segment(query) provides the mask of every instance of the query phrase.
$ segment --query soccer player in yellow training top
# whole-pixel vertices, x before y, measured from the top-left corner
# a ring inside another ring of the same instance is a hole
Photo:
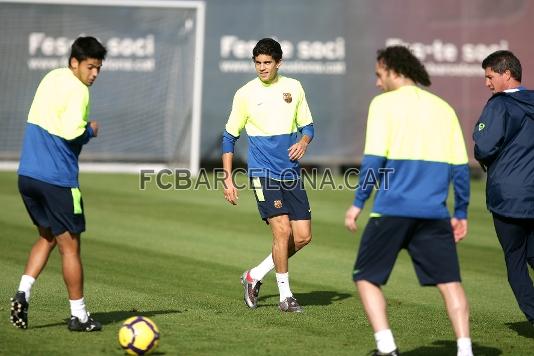
[[[442,99],[416,85],[430,86],[431,81],[423,65],[406,47],[394,46],[378,51],[376,66],[377,86],[385,92],[373,98],[369,108],[365,146],[358,187],[353,204],[346,212],[345,225],[351,231],[356,230],[356,220],[374,187],[375,177],[379,177],[379,185],[374,201],[371,217],[363,233],[353,274],[353,279],[359,292],[362,303],[374,332],[377,345],[376,355],[397,355],[398,351],[386,316],[386,302],[380,286],[386,284],[400,250],[406,248],[412,259],[419,282],[424,286],[437,286],[443,298],[457,339],[458,356],[472,356],[469,323],[468,303],[461,283],[458,258],[455,244],[464,238],[467,232],[467,210],[469,199],[469,173],[467,154],[461,129],[454,110]],[[450,217],[446,202],[451,181],[455,192],[454,216]]]
[[[224,194],[227,201],[233,205],[237,204],[238,193],[232,178],[232,165],[234,145],[244,127],[249,138],[248,172],[255,194],[261,218],[271,227],[273,237],[272,252],[257,266],[244,272],[241,279],[244,289],[244,301],[249,308],[256,308],[261,281],[268,272],[275,268],[280,297],[279,310],[287,312],[302,312],[301,307],[290,290],[288,271],[288,259],[311,241],[311,212],[307,196],[300,178],[300,169],[298,161],[303,157],[314,134],[312,117],[306,100],[304,91],[299,81],[278,74],[278,70],[282,63],[282,49],[278,42],[270,38],[264,38],[257,43],[253,50],[253,56],[257,77],[240,88],[235,94],[231,111],[223,137],[223,167],[226,174]]]
[[[69,297],[71,313],[67,328],[72,331],[96,331],[101,329],[101,324],[91,318],[86,310],[83,288],[83,270],[80,254],[80,237],[85,228],[83,205],[78,179],[78,157],[84,144],[97,135],[99,127],[97,121],[87,121],[90,106],[89,87],[95,82],[107,52],[103,45],[93,37],[78,37],[72,45],[68,68],[54,69],[46,75],[39,85],[28,116],[18,172],[18,180],[19,190],[26,208],[38,231],[38,238],[32,248],[18,289],[11,303],[11,322],[18,328],[28,328],[28,309],[32,285],[43,270],[53,249],[58,246],[62,261],[62,270]]]

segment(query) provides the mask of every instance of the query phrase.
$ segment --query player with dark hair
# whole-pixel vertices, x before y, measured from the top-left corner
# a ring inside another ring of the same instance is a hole
[[[534,286],[528,270],[528,265],[534,269],[534,103],[534,91],[528,90],[521,85],[522,70],[520,61],[511,51],[500,50],[489,55],[482,63],[482,67],[485,71],[485,84],[493,94],[487,103],[474,129],[473,138],[475,143],[474,156],[487,171],[486,197],[487,207],[492,214],[497,236],[503,250],[507,269],[508,280],[520,308],[530,323],[534,324]]]
[[[521,64],[519,60],[512,52],[505,50],[499,50],[492,53],[485,58],[482,63],[482,67],[485,71],[488,67],[493,72],[499,74],[503,74],[507,71],[509,72],[509,76],[514,80],[515,80],[514,85],[520,84],[522,79],[522,69]]]
[[[270,225],[273,237],[272,252],[257,266],[244,272],[241,279],[244,289],[244,301],[249,308],[256,308],[261,281],[268,272],[275,268],[280,295],[279,310],[287,312],[301,312],[302,308],[294,297],[289,286],[288,259],[311,241],[311,216],[309,202],[300,177],[298,160],[303,157],[314,134],[312,118],[301,83],[296,80],[278,74],[278,70],[282,63],[282,49],[278,42],[270,38],[264,38],[258,42],[253,51],[253,56],[257,77],[240,88],[235,94],[231,112],[223,137],[223,167],[226,173],[224,196],[227,201],[233,205],[237,204],[238,192],[232,179],[232,165],[234,146],[243,128],[247,131],[249,141],[248,172],[255,194],[261,218]]]
[[[72,45],[68,68],[55,69],[48,73],[39,84],[28,116],[18,171],[19,178],[18,182],[19,190],[26,208],[33,222],[37,227],[39,236],[32,248],[17,292],[11,302],[11,321],[14,326],[24,329],[28,327],[28,311],[31,287],[44,268],[51,252],[57,244],[61,256],[63,275],[70,301],[71,317],[68,323],[68,329],[72,331],[96,331],[101,329],[101,324],[91,318],[86,310],[83,289],[83,270],[80,254],[80,235],[85,229],[85,221],[82,198],[78,180],[78,158],[83,145],[98,134],[99,126],[96,121],[88,121],[90,102],[88,87],[92,85],[98,76],[106,53],[105,47],[93,37],[79,37]]]
[[[280,44],[275,40],[271,38],[265,38],[260,40],[253,49],[253,54],[252,59],[254,62],[259,55],[266,55],[271,56],[273,60],[278,64],[282,59],[283,52]]]
[[[386,315],[386,303],[381,287],[386,284],[400,250],[405,248],[411,256],[420,284],[424,286],[437,286],[444,300],[457,340],[458,356],[472,356],[469,332],[469,313],[467,300],[460,279],[459,263],[455,244],[467,235],[467,211],[469,196],[469,174],[468,161],[462,132],[454,110],[442,99],[421,88],[415,84],[430,85],[430,80],[424,66],[406,47],[395,46],[378,51],[376,66],[377,86],[385,92],[375,97],[369,106],[365,148],[360,174],[360,179],[353,204],[346,212],[345,225],[351,232],[356,230],[356,220],[376,184],[377,190],[370,219],[363,233],[352,277],[359,292],[362,303],[374,332],[377,348],[375,355],[398,355],[398,350]],[[450,218],[446,203],[451,180],[455,191],[455,203],[454,216]]]
[[[431,86],[431,81],[427,72],[422,63],[409,51],[408,52],[404,46],[392,46],[377,51],[377,62],[381,63],[386,68],[393,71],[398,74],[411,79],[416,84],[420,84],[423,86]]]

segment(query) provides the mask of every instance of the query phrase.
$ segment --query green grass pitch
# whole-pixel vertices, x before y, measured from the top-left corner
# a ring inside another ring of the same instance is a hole
[[[145,191],[140,191],[138,175],[82,174],[81,179],[88,228],[83,237],[82,257],[84,262],[86,300],[92,315],[104,325],[101,333],[70,333],[65,326],[69,310],[58,254],[54,251],[47,267],[34,286],[29,312],[29,330],[17,330],[9,324],[9,299],[15,292],[28,254],[36,234],[17,191],[17,178],[15,172],[0,172],[0,355],[118,355],[122,353],[117,341],[117,332],[122,321],[132,315],[146,315],[156,322],[161,332],[160,355],[364,355],[374,348],[374,340],[351,279],[351,272],[360,236],[366,219],[359,221],[360,230],[353,236],[343,228],[344,211],[352,201],[353,191],[308,191],[313,213],[313,242],[290,260],[290,275],[293,292],[306,310],[302,315],[284,314],[277,310],[278,295],[273,273],[267,276],[261,291],[259,306],[255,311],[247,309],[242,300],[242,289],[238,279],[242,272],[265,257],[270,249],[271,240],[269,228],[260,221],[251,191],[241,191],[238,207],[231,206],[225,202],[221,191],[159,190],[150,185]],[[468,238],[459,245],[463,282],[470,302],[472,337],[475,355],[532,355],[534,351],[534,328],[527,324],[518,308],[507,282],[503,259],[484,200],[484,182],[473,180]],[[388,302],[391,325],[402,355],[456,355],[456,343],[437,289],[419,287],[408,256],[402,251],[389,283],[384,289]]]

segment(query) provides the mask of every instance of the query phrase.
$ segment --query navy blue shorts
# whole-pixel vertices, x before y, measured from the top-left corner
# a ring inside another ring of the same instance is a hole
[[[264,177],[251,177],[251,184],[255,194],[259,211],[262,219],[267,222],[269,218],[281,215],[288,215],[289,220],[311,220],[311,211],[307,195],[304,189],[302,180],[284,181],[280,181]]]
[[[50,228],[53,235],[56,236],[68,231],[74,234],[79,234],[85,230],[85,219],[83,211],[83,203],[79,188],[74,188],[62,187],[24,176],[19,176],[18,182],[19,190],[26,208],[34,224],[39,227]]]
[[[461,281],[455,241],[449,219],[422,219],[399,217],[375,217],[370,219],[363,233],[353,273],[353,281],[365,280],[377,285],[382,285],[386,284],[401,249],[406,248],[412,260],[420,285],[431,286],[438,284]]]

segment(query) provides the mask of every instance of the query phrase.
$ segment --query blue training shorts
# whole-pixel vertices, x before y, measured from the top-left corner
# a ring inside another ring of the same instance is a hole
[[[34,224],[39,227],[50,228],[53,235],[56,236],[68,231],[74,234],[79,234],[85,230],[85,219],[83,211],[83,202],[81,196],[80,190],[76,188],[63,187],[51,184],[25,176],[19,175],[18,184],[21,196],[27,210]]]
[[[288,215],[289,220],[311,220],[311,211],[308,199],[301,180],[283,181],[276,180],[264,177],[251,177],[251,185],[254,191],[256,198],[259,212],[262,219],[267,222],[269,218],[281,215]]]
[[[424,286],[432,286],[438,284],[461,281],[459,268],[459,264],[454,237],[449,219],[424,219],[385,216],[370,218],[368,223],[363,233],[353,273],[353,281],[365,280],[377,285],[382,285],[386,284],[401,249],[407,249],[412,261],[420,284]]]

